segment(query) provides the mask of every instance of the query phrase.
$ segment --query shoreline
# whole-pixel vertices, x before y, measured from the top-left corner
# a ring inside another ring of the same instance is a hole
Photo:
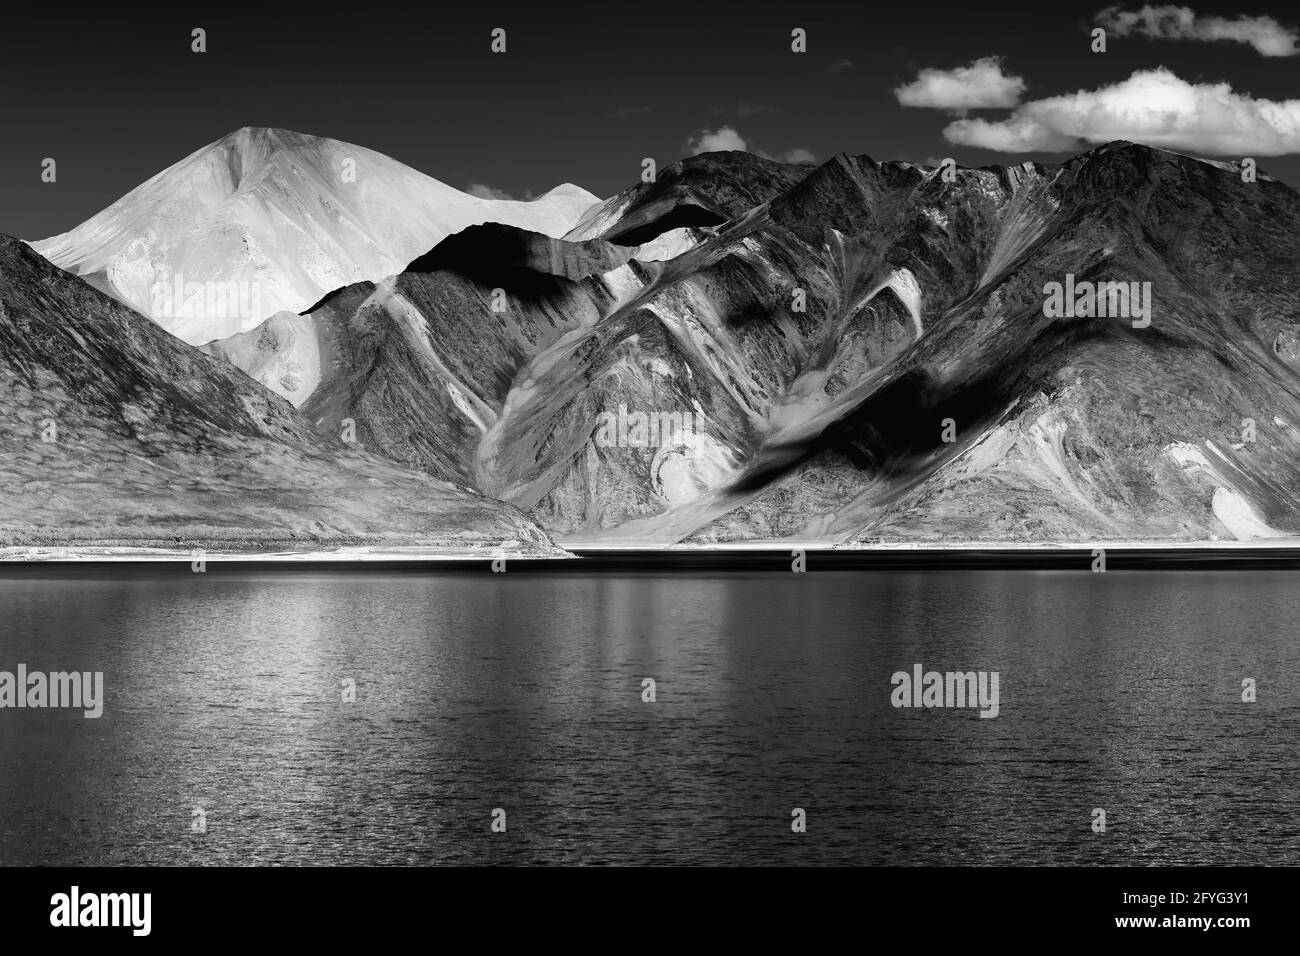
[[[828,547],[824,543],[767,542],[651,549],[628,546],[600,547],[560,542],[565,552],[551,555],[477,549],[452,552],[430,548],[344,548],[327,551],[203,552],[201,571],[195,567],[196,552],[148,548],[0,548],[0,574],[28,569],[173,569],[190,573],[263,569],[315,571],[368,571],[509,573],[672,572],[692,571],[793,573],[800,563],[804,571],[939,570],[1068,570],[1094,574],[1125,570],[1240,570],[1300,568],[1300,539],[1276,539],[1270,542],[1099,543],[1035,545],[1003,543],[961,544],[882,544]],[[1105,553],[1104,571],[1094,570],[1100,550]]]

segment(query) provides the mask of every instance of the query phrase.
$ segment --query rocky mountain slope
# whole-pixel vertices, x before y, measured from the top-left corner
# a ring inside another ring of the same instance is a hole
[[[146,315],[192,345],[247,331],[272,314],[302,311],[330,291],[359,280],[378,280],[397,272],[444,237],[477,222],[502,222],[554,236],[564,235],[599,199],[579,187],[565,184],[530,202],[485,199],[468,195],[372,150],[330,139],[277,129],[242,128],[199,150],[155,176],[70,232],[31,244],[55,264],[78,275]]]
[[[1266,176],[1246,183],[1235,168],[1126,143],[1111,143],[1062,164],[960,169],[949,182],[934,168],[841,155],[813,170],[722,152],[688,159],[597,207],[561,240],[504,229],[466,231],[391,280],[345,286],[302,317],[282,317],[245,342],[216,346],[240,365],[301,373],[304,384],[288,395],[327,432],[352,417],[368,448],[515,504],[562,540],[654,544],[765,539],[940,542],[1248,539],[1300,533],[1300,194]],[[1058,314],[1046,305],[1051,284],[1134,283],[1108,300],[1138,315]],[[609,431],[610,415],[689,415],[694,430],[648,445],[624,428]]]
[[[346,545],[431,548],[450,553],[500,550],[554,554],[548,537],[514,508],[389,461],[330,435],[318,434],[289,404],[225,362],[198,351],[76,277],[56,268],[22,242],[0,235],[0,465],[0,546],[143,547],[244,551],[321,550]]]

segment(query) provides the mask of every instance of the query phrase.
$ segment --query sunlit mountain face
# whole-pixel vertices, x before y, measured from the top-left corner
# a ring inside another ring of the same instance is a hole
[[[530,203],[471,196],[372,150],[326,138],[282,130],[245,127],[201,149],[153,177],[72,231],[32,244],[51,261],[141,312],[190,344],[199,344],[248,330],[278,312],[304,310],[328,292],[358,280],[378,280],[395,273],[446,236],[478,222],[502,222],[556,236],[566,233],[599,199],[577,186],[561,185]]]

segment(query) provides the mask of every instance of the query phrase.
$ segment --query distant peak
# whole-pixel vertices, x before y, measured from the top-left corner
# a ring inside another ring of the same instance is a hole
[[[318,138],[309,135],[287,129],[268,127],[245,126],[233,131],[222,138],[222,141],[231,140],[259,141],[266,140],[280,140],[292,138],[309,139]]]
[[[1194,163],[1206,162],[1205,160],[1167,148],[1138,143],[1126,140],[1114,140],[1098,146],[1077,155],[1070,162],[1088,163],[1095,160],[1109,160],[1133,162],[1146,166],[1152,165],[1183,166]]]
[[[602,200],[586,189],[573,183],[564,182],[554,187],[532,201],[537,201],[557,197],[573,197],[592,204],[598,203]]]
[[[296,150],[316,148],[332,141],[327,138],[280,128],[246,126],[233,131],[211,144],[211,148],[229,150],[244,156],[262,156],[281,150]]]
[[[1195,160],[1195,157],[1171,149],[1125,140],[1113,140],[1080,153],[1077,158],[1099,157],[1115,154],[1129,154],[1153,157],[1163,156],[1172,157],[1181,160]]]

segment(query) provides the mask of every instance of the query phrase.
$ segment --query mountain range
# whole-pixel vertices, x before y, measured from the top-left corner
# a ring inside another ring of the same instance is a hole
[[[12,241],[0,259],[0,336],[28,454],[14,480],[32,485],[0,523],[52,541],[70,527],[51,490],[64,488],[69,509],[105,485],[107,538],[126,540],[146,528],[223,527],[217,516],[231,509],[228,537],[244,543],[424,536],[433,541],[511,539],[539,549],[574,542],[658,546],[764,540],[898,543],[1254,540],[1300,534],[1300,193],[1266,175],[1125,142],[1110,143],[1060,163],[965,169],[839,155],[820,165],[779,163],[741,152],[706,153],[680,161],[605,201],[567,185],[530,204],[478,200],[360,148],[277,130],[241,130],[164,172],[68,235],[32,244],[64,273]],[[260,312],[218,322],[201,312],[145,319],[141,289],[180,270],[199,281],[262,284]],[[61,400],[113,454],[57,476],[29,435]],[[364,508],[341,491],[373,471],[383,478]],[[346,158],[358,159],[356,185],[332,178]],[[644,423],[689,425],[645,438]],[[240,489],[261,493],[262,514]]]

